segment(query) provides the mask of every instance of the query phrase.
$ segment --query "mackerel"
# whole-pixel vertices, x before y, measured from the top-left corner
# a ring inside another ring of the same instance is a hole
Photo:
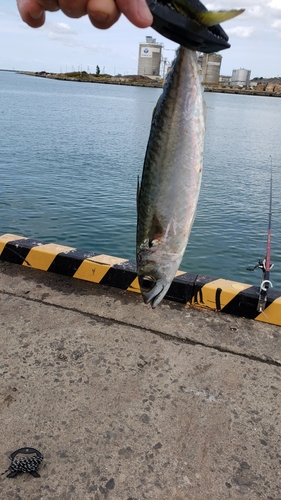
[[[138,190],[137,249],[137,265],[140,288],[145,303],[150,303],[153,309],[159,304],[167,292],[182,260],[194,220],[200,188],[202,172],[205,124],[205,112],[202,86],[200,79],[196,52],[180,46],[162,93],[154,111],[144,164],[141,185]]]

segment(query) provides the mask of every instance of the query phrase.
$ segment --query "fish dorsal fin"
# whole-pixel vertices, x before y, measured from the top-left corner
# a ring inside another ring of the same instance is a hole
[[[152,122],[154,118],[156,113],[156,110],[159,104],[160,100],[162,97],[162,96],[161,94],[157,101],[152,113]]]
[[[225,11],[205,11],[199,12],[189,5],[189,0],[172,0],[172,3],[176,10],[187,17],[195,20],[199,23],[206,27],[210,27],[221,23],[231,19],[243,13],[245,9],[241,9]]]
[[[140,189],[140,183],[139,174],[137,177],[137,191],[136,195],[137,209],[137,213],[138,211],[139,205]]]

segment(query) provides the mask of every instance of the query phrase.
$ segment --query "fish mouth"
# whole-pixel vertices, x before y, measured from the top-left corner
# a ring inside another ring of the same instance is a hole
[[[150,304],[153,309],[159,304],[165,295],[169,287],[169,284],[164,284],[162,279],[158,280],[150,276],[139,276],[139,282],[142,295],[145,304]]]

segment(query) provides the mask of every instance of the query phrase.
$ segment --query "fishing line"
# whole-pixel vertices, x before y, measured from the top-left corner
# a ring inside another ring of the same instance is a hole
[[[260,268],[262,272],[262,277],[260,287],[258,300],[257,311],[260,313],[264,312],[267,304],[268,294],[269,289],[273,286],[270,280],[270,272],[274,264],[271,264],[271,240],[272,234],[271,230],[272,220],[272,203],[273,181],[273,170],[272,159],[271,155],[269,156],[270,162],[270,180],[269,201],[268,220],[267,235],[267,239],[265,247],[265,257],[259,259],[256,266],[246,268],[250,271],[254,271],[256,268]]]

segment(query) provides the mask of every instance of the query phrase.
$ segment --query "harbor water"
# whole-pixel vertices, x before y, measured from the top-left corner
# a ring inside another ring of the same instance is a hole
[[[77,248],[135,260],[136,204],[137,177],[141,175],[153,108],[160,94],[160,89],[59,81],[0,71],[0,234],[11,233]],[[260,271],[250,272],[246,269],[265,256],[269,204],[270,160],[272,156],[273,170],[272,261],[274,265],[271,276],[275,288],[281,290],[281,145],[280,141],[281,119],[281,98],[205,93],[207,120],[203,178],[196,218],[184,258],[180,267],[184,271],[229,279],[259,285],[261,275]]]

